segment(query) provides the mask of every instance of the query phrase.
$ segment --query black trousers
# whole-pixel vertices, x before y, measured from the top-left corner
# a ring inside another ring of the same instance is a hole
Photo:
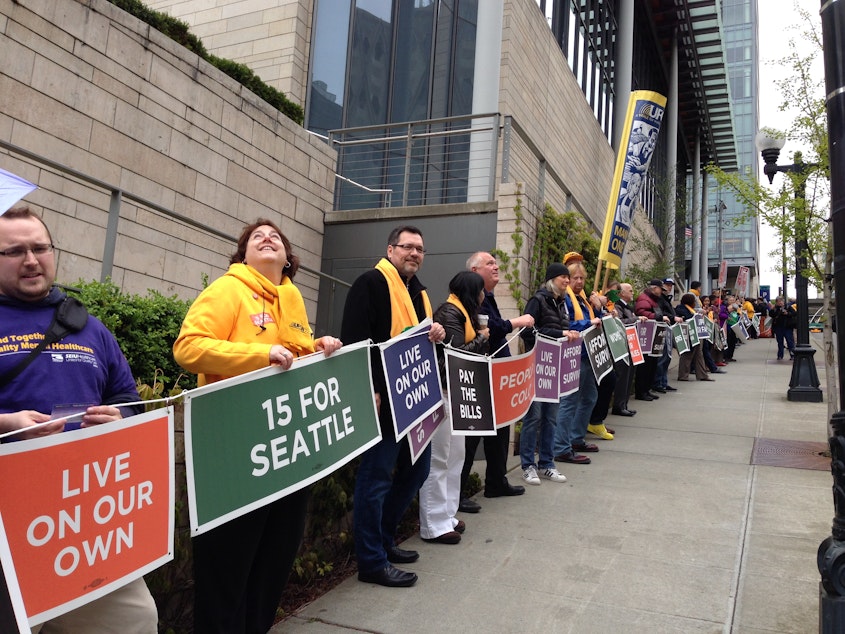
[[[659,357],[646,355],[644,363],[636,366],[635,375],[635,393],[637,397],[641,397],[647,393],[653,384]]]
[[[617,377],[614,370],[604,377],[597,387],[598,396],[590,417],[589,424],[599,425],[603,423],[609,412],[610,405],[617,383]]]
[[[634,366],[624,361],[619,361],[614,363],[614,370],[617,376],[613,399],[613,409],[618,410],[627,409],[629,398],[634,377]]]
[[[483,438],[485,456],[487,463],[485,482],[485,487],[493,489],[507,485],[506,475],[506,465],[511,429],[510,425],[498,429],[496,436],[466,436],[466,453],[465,460],[461,475],[461,491],[465,490],[480,440]]]
[[[304,489],[228,522],[192,539],[193,550],[195,595],[194,608],[194,632],[206,634],[265,634],[272,627],[276,612],[294,560],[302,540],[310,491]]]

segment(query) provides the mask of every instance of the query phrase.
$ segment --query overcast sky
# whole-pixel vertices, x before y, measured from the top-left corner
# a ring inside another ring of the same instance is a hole
[[[773,82],[791,76],[790,69],[771,63],[784,56],[789,39],[794,39],[802,45],[801,33],[804,29],[802,23],[799,32],[792,27],[799,24],[800,18],[796,9],[796,5],[809,11],[821,33],[819,11],[821,3],[817,0],[758,0],[759,26],[759,125],[787,131],[796,114],[777,110],[783,98]],[[767,255],[773,248],[777,248],[780,242],[769,227],[762,225],[760,251],[760,285],[769,285],[773,297],[781,285],[781,274],[772,270],[776,263]],[[779,163],[786,163],[794,151],[803,149],[795,143],[788,141],[781,153]],[[819,79],[823,79],[824,71],[820,54],[814,71]],[[759,166],[760,181],[768,186],[768,179],[762,174],[762,159]],[[788,292],[794,297],[794,284],[791,278]],[[811,286],[808,296],[813,297],[816,291]],[[775,187],[782,174],[775,177]]]

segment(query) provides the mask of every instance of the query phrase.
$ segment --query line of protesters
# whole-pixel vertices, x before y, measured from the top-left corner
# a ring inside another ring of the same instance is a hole
[[[533,347],[537,335],[577,340],[586,329],[600,326],[602,316],[613,313],[626,325],[649,319],[672,324],[702,312],[723,325],[739,314],[739,303],[700,298],[695,287],[672,306],[672,279],[652,280],[635,301],[632,285],[621,282],[605,293],[585,294],[586,270],[580,253],[568,253],[562,262],[549,265],[542,285],[528,302],[524,314],[509,320],[501,315],[493,292],[500,279],[497,262],[489,252],[475,252],[449,283],[449,297],[435,310],[418,275],[426,254],[422,233],[416,226],[400,226],[389,233],[385,257],[353,282],[344,309],[340,338],[347,343],[369,340],[379,344],[432,317],[428,340],[471,352],[509,356],[507,336],[518,330],[526,347]],[[227,272],[203,291],[190,308],[173,349],[176,360],[206,384],[272,365],[287,369],[299,357],[319,350],[328,355],[341,347],[341,340],[330,336],[313,339],[301,294],[292,281],[300,263],[288,238],[274,222],[260,218],[243,229]],[[415,496],[420,495],[420,534],[431,543],[457,544],[467,527],[457,512],[479,512],[480,503],[462,497],[480,439],[454,436],[446,419],[418,461],[412,462],[407,438],[396,441],[380,354],[372,347],[374,396],[383,438],[361,456],[354,491],[354,536],[359,580],[389,587],[407,587],[417,582],[417,574],[393,566],[415,562],[420,553],[396,545],[396,529]],[[303,532],[308,495],[304,490],[242,516],[194,539],[195,632],[265,632],[270,628]],[[673,389],[667,381],[672,339],[667,336],[663,353],[635,367],[620,361],[606,378],[597,383],[583,345],[578,389],[554,404],[533,402],[523,421],[520,439],[522,478],[527,485],[567,481],[555,462],[586,465],[599,449],[586,435],[612,441],[615,432],[605,422],[608,415],[635,416],[628,397],[649,401]],[[42,219],[25,208],[0,218],[0,309],[5,327],[45,332],[58,304],[64,304],[67,297],[53,286],[56,271],[52,237]],[[49,420],[54,404],[74,399],[66,369],[43,355],[18,369],[16,357],[0,357],[0,392],[6,404],[0,410],[0,430],[26,428]],[[142,579],[43,625],[42,631],[120,631],[155,632],[155,608]],[[97,333],[105,359],[89,383],[117,387],[92,393],[82,426],[111,423],[123,417],[117,405],[140,400],[115,341],[92,317],[75,332],[64,333],[68,342]],[[510,428],[483,439],[487,464],[484,497],[521,496],[526,488],[508,482],[506,470]],[[685,381],[693,371],[698,380],[707,381],[734,357],[728,328],[728,345],[723,353],[707,342],[681,357],[678,380]],[[21,400],[28,377],[39,376],[39,395],[53,401]],[[29,437],[62,431],[60,425],[35,428]],[[771,312],[777,326],[780,313],[777,303]]]

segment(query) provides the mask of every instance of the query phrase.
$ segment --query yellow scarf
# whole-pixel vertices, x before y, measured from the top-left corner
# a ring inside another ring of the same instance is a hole
[[[583,308],[585,305],[592,320],[595,316],[592,307],[587,299],[583,289],[577,296],[571,286],[567,287],[567,293],[572,303],[575,320],[585,320]],[[584,306],[579,302],[579,298],[584,299]]]
[[[446,302],[456,306],[463,315],[465,319],[464,325],[465,327],[465,339],[464,343],[467,344],[475,339],[477,333],[473,327],[468,313],[456,295],[450,293],[446,301]]]
[[[301,293],[288,277],[284,276],[280,285],[276,287],[279,300],[279,309],[281,317],[278,324],[279,339],[284,345],[298,356],[314,352],[314,342]]]
[[[420,324],[407,287],[400,276],[395,266],[386,258],[382,258],[374,268],[380,271],[387,281],[391,305],[391,337],[395,337],[408,328]],[[430,301],[427,294],[423,289],[422,296],[426,316],[431,318],[432,312]]]

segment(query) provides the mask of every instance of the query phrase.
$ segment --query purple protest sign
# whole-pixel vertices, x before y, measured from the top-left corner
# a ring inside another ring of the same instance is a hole
[[[636,327],[641,349],[644,354],[650,355],[652,350],[657,327],[657,324],[654,320],[636,321]]]
[[[542,336],[537,336],[535,347],[535,369],[534,373],[535,383],[535,401],[544,402],[558,402],[560,389],[558,374],[560,366],[561,347],[559,342]]]
[[[429,319],[424,322],[379,345],[388,390],[389,404],[393,416],[395,437],[398,441],[411,430],[411,428],[437,409],[442,404],[442,394],[434,344],[427,339],[431,323]]]
[[[560,359],[559,380],[559,398],[575,392],[579,388],[580,374],[582,340],[579,338],[568,341],[563,341],[560,345],[561,355]]]
[[[416,462],[425,449],[430,443],[437,428],[446,421],[445,414],[446,411],[442,405],[426,417],[416,425],[412,427],[408,434],[408,438],[412,464]]]

